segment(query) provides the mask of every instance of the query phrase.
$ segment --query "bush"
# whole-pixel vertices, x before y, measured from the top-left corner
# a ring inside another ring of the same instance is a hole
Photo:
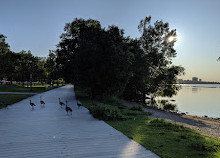
[[[166,110],[176,110],[176,106],[177,107],[175,104],[167,103],[166,103],[163,108]]]
[[[143,110],[142,106],[136,104],[134,105],[131,107],[130,106],[130,110],[139,111],[143,111]]]
[[[125,109],[126,107],[124,104],[118,97],[114,96],[110,96],[106,97],[103,101],[105,102],[103,103],[109,104],[113,106],[115,106],[119,108],[120,109]]]
[[[96,118],[103,120],[121,120],[125,119],[125,116],[123,116],[119,109],[117,107],[105,104],[99,104],[97,105],[91,106],[89,109],[90,113]]]

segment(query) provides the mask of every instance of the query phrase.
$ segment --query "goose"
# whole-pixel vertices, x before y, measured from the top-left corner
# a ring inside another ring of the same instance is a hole
[[[32,108],[33,110],[34,106],[36,106],[33,102],[32,103],[30,99],[30,105]]]
[[[77,101],[77,105],[79,110],[79,107],[84,106],[82,104],[78,102],[78,99]]]
[[[72,116],[72,109],[71,108],[67,106],[67,99],[66,102],[66,108],[65,109],[68,115],[68,111],[69,113],[70,111]]]
[[[65,105],[60,99],[59,97],[59,103],[61,107]]]
[[[45,102],[41,99],[41,95],[40,98],[40,103],[41,105],[45,105]]]

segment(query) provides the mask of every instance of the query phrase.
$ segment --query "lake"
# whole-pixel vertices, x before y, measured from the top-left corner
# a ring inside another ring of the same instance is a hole
[[[176,100],[175,102],[179,111],[184,112],[188,112],[188,114],[192,115],[203,116],[205,115],[209,117],[216,117],[220,118],[220,84],[183,84],[181,89],[176,96],[172,97],[172,99]]]

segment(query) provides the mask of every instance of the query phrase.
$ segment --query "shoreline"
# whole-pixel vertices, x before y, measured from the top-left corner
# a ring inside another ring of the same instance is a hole
[[[151,117],[159,118],[164,119],[171,122],[180,124],[186,127],[190,128],[199,132],[206,135],[211,136],[218,138],[220,138],[220,119],[218,118],[214,119],[216,118],[203,117],[191,115],[183,114],[179,114],[179,113],[162,110],[150,107],[143,107],[144,111],[152,113]],[[123,102],[128,106],[131,106],[138,103],[126,101]]]
[[[203,117],[196,116],[190,115],[182,115],[175,113],[170,112],[156,109],[145,107],[144,106],[144,111],[146,112],[150,112],[152,113],[151,117],[161,118],[171,122],[178,123],[186,127],[188,127],[204,134],[215,137],[220,138],[220,121],[219,119],[215,119]]]

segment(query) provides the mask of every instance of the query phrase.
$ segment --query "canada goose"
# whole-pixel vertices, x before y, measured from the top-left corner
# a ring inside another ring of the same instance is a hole
[[[40,103],[41,105],[45,105],[45,102],[41,99],[41,95],[40,98]]]
[[[62,103],[59,97],[59,103],[61,107],[65,105],[63,102]]]
[[[30,105],[32,108],[33,110],[34,106],[36,106],[33,102],[32,103],[30,99]]]
[[[65,109],[68,115],[68,111],[69,113],[70,111],[72,116],[72,109],[71,108],[67,106],[67,99],[66,102],[66,108]]]
[[[77,105],[79,110],[79,107],[84,106],[82,104],[78,102],[78,99],[77,101]]]

